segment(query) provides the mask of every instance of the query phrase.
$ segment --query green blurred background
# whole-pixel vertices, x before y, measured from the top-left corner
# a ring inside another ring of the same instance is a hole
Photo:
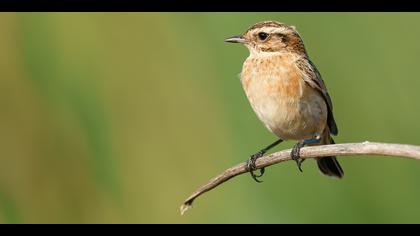
[[[183,217],[179,216],[179,205],[197,187],[226,168],[246,160],[248,156],[275,140],[253,114],[237,77],[248,52],[243,46],[223,43],[224,38],[241,33],[250,25],[261,20],[275,20],[296,26],[303,37],[310,56],[322,74],[331,94],[340,131],[337,142],[375,141],[420,144],[420,75],[420,14],[371,13],[67,13],[1,13],[0,21],[0,222],[5,223],[392,223],[420,223],[420,162],[395,158],[340,158],[346,174],[342,182],[319,175],[314,161],[305,161],[303,174],[290,162],[270,167],[263,179],[264,184],[257,184],[247,175],[239,176],[198,199],[194,208]],[[275,150],[290,148],[294,142],[286,142]]]

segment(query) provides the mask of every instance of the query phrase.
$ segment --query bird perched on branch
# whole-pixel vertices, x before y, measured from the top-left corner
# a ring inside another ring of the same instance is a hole
[[[296,162],[300,171],[303,160],[299,154],[300,148],[306,145],[318,145],[335,143],[330,135],[338,135],[338,130],[333,115],[333,108],[331,99],[320,73],[309,58],[302,40],[295,27],[273,21],[264,21],[253,25],[241,35],[228,38],[226,42],[243,44],[249,49],[250,55],[244,62],[241,74],[241,83],[252,108],[268,130],[280,138],[273,143],[250,157],[247,167],[255,181],[262,182],[257,179],[263,175],[265,169],[261,169],[259,175],[253,173],[256,169],[255,162],[258,158],[264,155],[267,151],[285,140],[297,140],[290,155]],[[320,171],[325,175],[342,178],[344,173],[335,157],[316,158]]]

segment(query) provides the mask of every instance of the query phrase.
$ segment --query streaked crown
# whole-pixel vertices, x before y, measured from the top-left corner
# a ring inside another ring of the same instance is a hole
[[[263,21],[255,24],[250,27],[241,35],[230,38],[225,41],[232,42],[243,43],[250,49],[251,53],[272,52],[285,52],[302,53],[306,54],[303,42],[295,27],[286,25],[286,24],[274,21]]]

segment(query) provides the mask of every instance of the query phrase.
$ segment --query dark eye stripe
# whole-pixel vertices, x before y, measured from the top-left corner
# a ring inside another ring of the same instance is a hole
[[[287,43],[288,41],[288,36],[284,34],[280,33],[277,33],[277,36],[280,37],[283,43]]]

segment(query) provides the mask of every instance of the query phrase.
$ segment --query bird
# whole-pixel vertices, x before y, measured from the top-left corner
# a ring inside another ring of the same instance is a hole
[[[259,178],[263,176],[265,170],[261,167],[259,175],[254,173],[257,169],[255,163],[257,159],[261,157],[271,149],[286,140],[297,140],[291,151],[291,158],[296,162],[298,169],[302,172],[301,166],[304,159],[300,158],[300,149],[305,146],[324,145],[335,143],[331,136],[339,133],[333,114],[333,103],[319,71],[309,57],[302,39],[295,26],[291,26],[277,21],[262,21],[251,26],[242,34],[225,39],[225,42],[244,44],[249,51],[249,55],[244,62],[240,76],[240,80],[245,93],[254,112],[267,129],[278,137],[276,141],[254,154],[248,159],[246,167],[255,181],[262,182]],[[344,172],[335,156],[315,158],[319,169],[322,174],[340,179],[344,177]]]

